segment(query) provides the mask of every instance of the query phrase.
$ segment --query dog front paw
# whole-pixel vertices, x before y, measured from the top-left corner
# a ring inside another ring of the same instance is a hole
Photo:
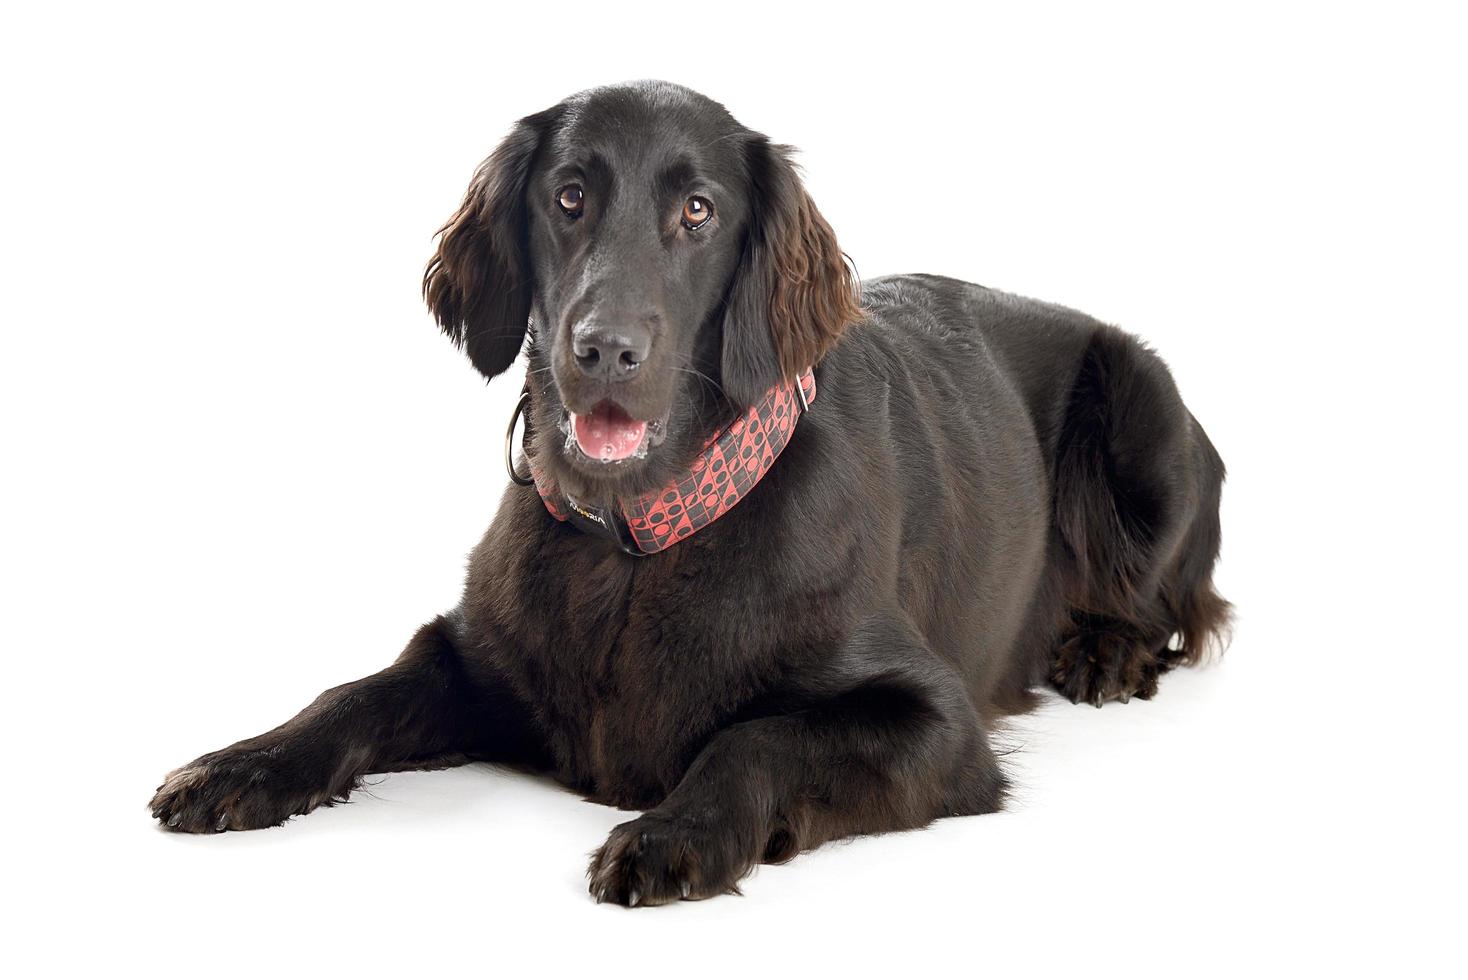
[[[630,907],[659,905],[683,899],[695,900],[738,892],[737,883],[759,862],[758,852],[741,838],[749,836],[728,825],[718,826],[691,816],[651,812],[614,828],[605,844],[594,854],[588,872],[590,892],[597,902],[609,902]]]
[[[170,829],[193,834],[266,828],[279,825],[289,818],[344,797],[348,787],[338,794],[326,788],[314,788],[307,772],[274,749],[233,747],[204,756],[168,775],[149,803],[152,815]]]

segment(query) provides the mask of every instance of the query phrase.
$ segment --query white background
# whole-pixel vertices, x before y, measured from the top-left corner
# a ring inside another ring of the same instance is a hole
[[[1151,975],[1365,971],[1427,976],[1462,970],[1447,942],[1463,928],[1462,392],[1465,252],[1464,32],[1442,5],[1221,6],[1213,16],[1147,8],[843,6],[824,13],[745,2],[725,5],[505,4],[390,12],[369,6],[25,6],[3,28],[3,323],[3,561],[5,961],[33,973],[252,975],[783,975],[794,970]],[[1158,347],[1229,465],[1219,588],[1239,606],[1236,642],[1219,667],[1167,677],[1157,701],[1096,709],[1052,702],[1002,735],[1018,790],[1008,813],[829,847],[747,880],[744,896],[635,912],[593,905],[582,880],[587,855],[625,816],[542,782],[485,768],[385,777],[351,803],[263,832],[192,838],[158,832],[143,807],[166,769],[285,720],[323,688],[385,666],[419,623],[456,603],[464,562],[506,485],[498,455],[519,369],[487,387],[432,326],[417,294],[433,231],[457,205],[469,175],[514,120],[591,84],[664,76],[721,98],[743,122],[802,148],[810,189],[864,275],[929,270],[1064,303],[1133,329]]]

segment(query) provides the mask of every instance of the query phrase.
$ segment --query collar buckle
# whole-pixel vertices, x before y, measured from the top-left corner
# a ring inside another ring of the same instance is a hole
[[[813,377],[813,369],[807,369],[807,371],[796,377],[794,387],[802,409],[802,415],[808,412],[810,408],[809,402],[805,392],[804,379],[807,375]]]

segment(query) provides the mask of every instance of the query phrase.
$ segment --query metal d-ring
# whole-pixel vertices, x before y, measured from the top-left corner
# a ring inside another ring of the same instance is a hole
[[[530,399],[530,392],[526,389],[521,395],[510,421],[506,432],[504,450],[505,465],[510,477],[515,484],[522,486],[529,486],[535,484],[533,477],[521,477],[515,470],[513,458],[513,437],[516,426],[528,406]]]

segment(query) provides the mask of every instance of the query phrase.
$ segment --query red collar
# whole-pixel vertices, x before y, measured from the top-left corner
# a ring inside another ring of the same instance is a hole
[[[547,510],[554,518],[613,541],[626,553],[639,556],[659,552],[693,535],[732,509],[768,471],[788,443],[797,422],[817,396],[813,369],[806,369],[795,382],[784,382],[770,389],[757,404],[708,441],[688,472],[660,490],[620,503],[616,510],[587,507],[559,490],[550,478],[532,465],[533,482]]]

